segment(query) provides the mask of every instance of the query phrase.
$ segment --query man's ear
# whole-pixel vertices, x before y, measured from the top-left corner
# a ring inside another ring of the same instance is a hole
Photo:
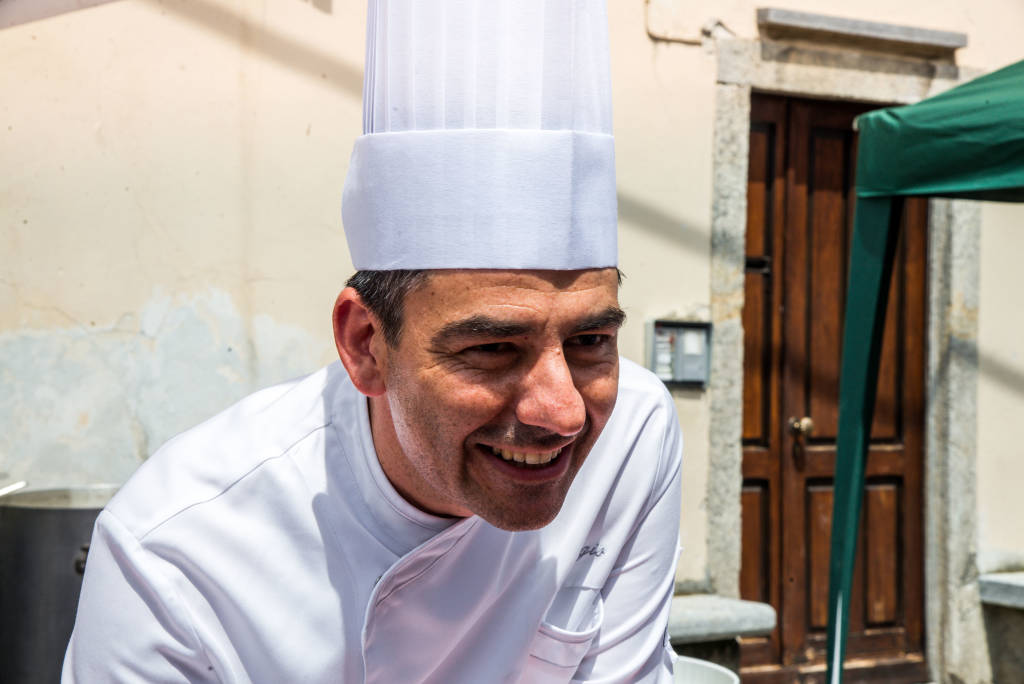
[[[358,293],[352,287],[346,287],[337,297],[332,315],[335,343],[340,358],[357,390],[370,397],[381,396],[385,390],[382,360],[373,352],[382,346],[381,330],[376,319],[366,307]]]

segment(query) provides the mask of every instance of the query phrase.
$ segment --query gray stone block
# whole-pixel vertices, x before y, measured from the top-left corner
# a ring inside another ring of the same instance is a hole
[[[757,10],[757,19],[762,34],[776,39],[798,39],[862,45],[864,47],[925,57],[942,57],[967,44],[967,35],[963,33],[860,20],[774,8],[763,8]]]
[[[669,618],[669,636],[673,645],[723,641],[745,636],[763,636],[771,633],[776,623],[776,614],[774,608],[767,604],[712,595],[685,595],[674,597]]]
[[[980,576],[979,581],[980,595],[983,603],[1024,610],[1024,571],[1008,573],[991,573]]]

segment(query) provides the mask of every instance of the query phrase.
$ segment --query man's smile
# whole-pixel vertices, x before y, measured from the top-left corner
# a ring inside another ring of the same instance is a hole
[[[485,470],[479,473],[485,481],[490,480],[499,492],[506,486],[531,486],[546,485],[561,480],[569,474],[574,456],[576,441],[574,440],[552,451],[549,445],[546,452],[536,448],[522,447],[508,449],[477,443],[472,450],[482,458],[481,465],[485,464]],[[484,475],[489,470],[490,475]]]
[[[514,462],[519,465],[526,466],[545,466],[560,455],[562,448],[551,451],[538,453],[534,452],[518,451],[492,447],[492,451],[503,459],[508,462]]]

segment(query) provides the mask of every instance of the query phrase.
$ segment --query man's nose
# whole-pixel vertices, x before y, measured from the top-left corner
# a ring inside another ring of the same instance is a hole
[[[575,384],[562,350],[558,349],[542,356],[523,379],[523,384],[516,408],[516,416],[520,423],[540,427],[563,436],[573,436],[583,429],[586,419],[586,411],[583,399]]]

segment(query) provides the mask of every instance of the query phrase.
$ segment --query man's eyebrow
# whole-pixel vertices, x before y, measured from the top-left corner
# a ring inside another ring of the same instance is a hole
[[[599,313],[586,318],[574,327],[572,334],[577,334],[597,330],[612,328],[616,329],[622,326],[626,318],[625,312],[617,306],[612,306]]]
[[[476,315],[468,318],[448,323],[437,332],[432,338],[433,345],[440,346],[447,342],[458,339],[489,338],[502,338],[513,337],[525,334],[532,328],[528,325],[521,323],[496,319],[483,315]]]
[[[483,315],[476,315],[468,318],[451,322],[442,327],[432,338],[432,345],[441,346],[454,340],[507,338],[519,336],[529,333],[532,327],[528,324],[498,319]],[[595,330],[621,327],[626,318],[625,312],[620,308],[612,306],[599,313],[586,317],[573,328],[571,334],[577,334]]]

